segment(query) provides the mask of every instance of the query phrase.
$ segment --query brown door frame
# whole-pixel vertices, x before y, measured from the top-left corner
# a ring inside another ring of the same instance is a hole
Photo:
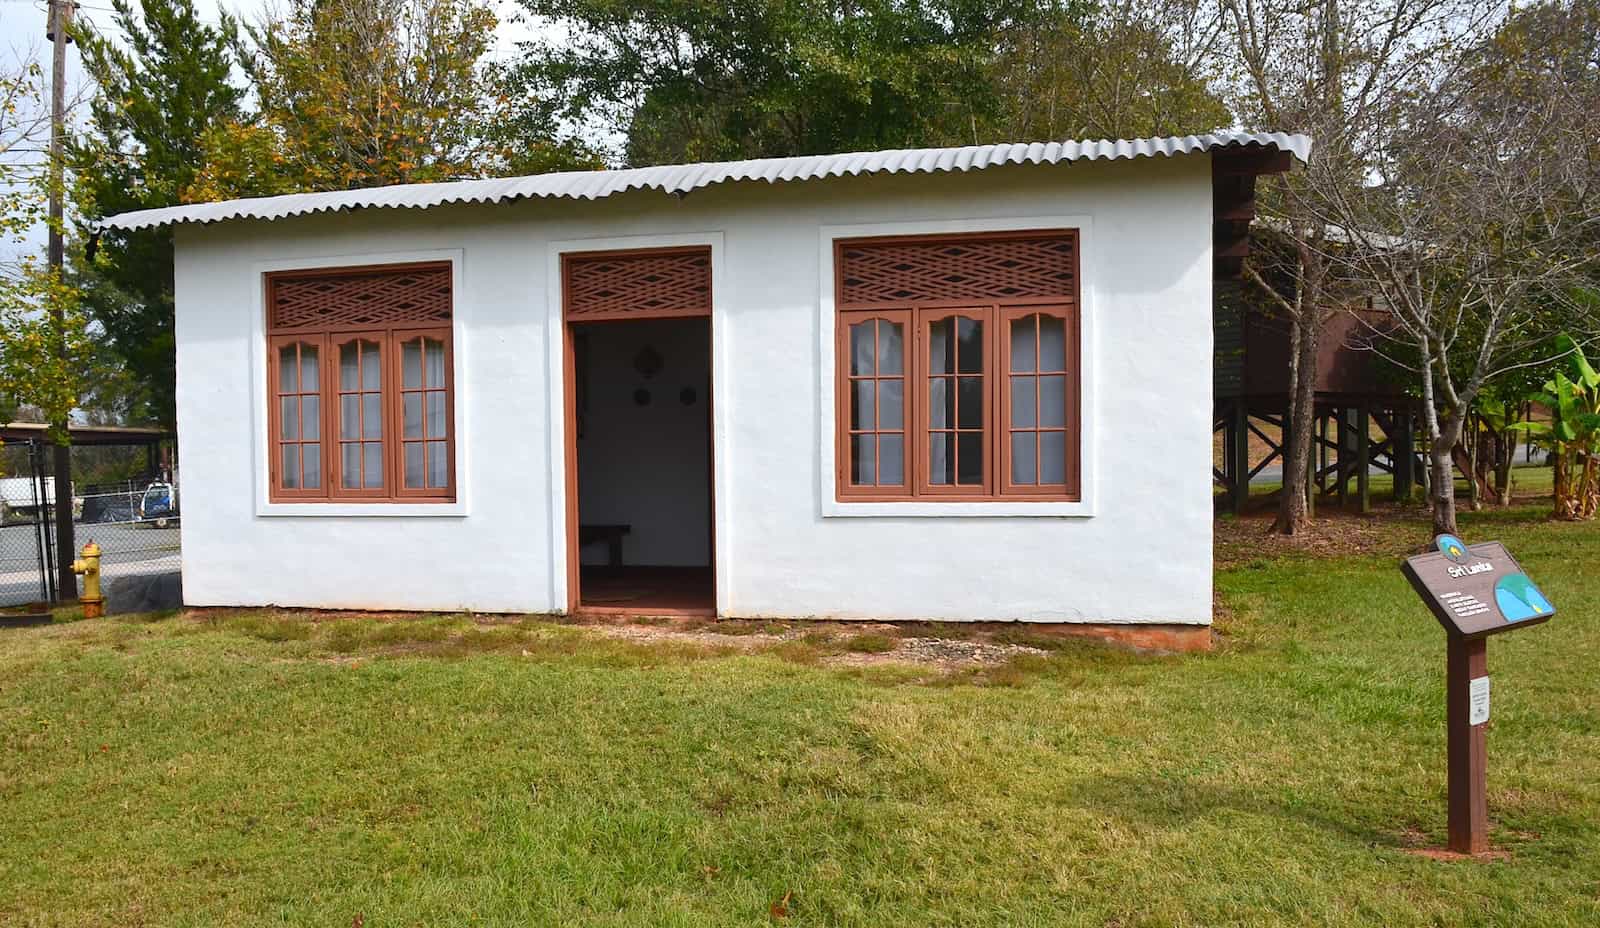
[[[708,614],[717,615],[717,566],[715,428],[714,400],[716,383],[714,320],[709,304],[702,311],[686,312],[681,309],[664,312],[643,309],[624,317],[612,316],[598,318],[572,315],[567,304],[566,265],[573,252],[562,255],[563,345],[563,448],[566,508],[567,613],[573,616],[584,610],[581,601],[581,551],[579,543],[580,518],[578,492],[576,372],[575,355],[575,325],[586,322],[618,324],[633,320],[706,318],[708,346],[708,395],[706,399],[708,438],[708,462],[709,557],[712,576],[712,606]],[[706,615],[709,611],[697,609],[646,609],[646,614],[675,615]],[[658,249],[617,251],[618,255],[711,250],[707,245],[702,249]],[[634,610],[594,609],[590,611],[629,612]]]

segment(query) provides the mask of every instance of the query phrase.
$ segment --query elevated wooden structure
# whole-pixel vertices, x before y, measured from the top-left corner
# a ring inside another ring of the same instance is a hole
[[[1310,477],[1317,498],[1345,504],[1352,496],[1362,512],[1370,507],[1370,475],[1375,470],[1393,475],[1395,499],[1410,499],[1422,471],[1416,447],[1418,402],[1383,379],[1375,353],[1355,347],[1383,316],[1370,310],[1337,314],[1320,335],[1317,388],[1314,403],[1315,434]],[[1214,432],[1223,435],[1222,464],[1214,469],[1214,482],[1224,490],[1222,505],[1235,513],[1248,502],[1251,481],[1277,461],[1281,468],[1289,435],[1290,324],[1251,301],[1237,280],[1218,280],[1214,290]],[[1268,455],[1252,465],[1249,449],[1252,434],[1268,447]]]

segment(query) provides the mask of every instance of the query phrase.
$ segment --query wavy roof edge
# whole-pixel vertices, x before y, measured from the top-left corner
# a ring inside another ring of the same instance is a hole
[[[608,170],[551,173],[518,177],[401,185],[234,200],[132,211],[108,217],[95,224],[96,230],[134,230],[179,223],[210,223],[241,219],[278,219],[292,216],[361,208],[425,208],[452,203],[498,203],[531,198],[599,199],[633,190],[652,189],[679,195],[716,184],[760,180],[773,183],[870,174],[964,172],[1007,164],[1052,164],[1083,160],[1119,160],[1213,152],[1228,149],[1263,149],[1289,152],[1302,163],[1309,160],[1312,141],[1307,135],[1276,133],[1220,133],[1144,139],[1021,143],[849,153]]]

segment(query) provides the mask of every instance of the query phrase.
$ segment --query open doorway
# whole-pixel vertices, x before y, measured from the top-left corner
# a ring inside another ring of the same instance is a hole
[[[709,316],[568,322],[570,393],[568,441],[575,486],[570,487],[575,504],[569,535],[569,581],[575,581],[572,605],[577,611],[661,615],[711,615],[715,613],[711,406],[711,320]]]

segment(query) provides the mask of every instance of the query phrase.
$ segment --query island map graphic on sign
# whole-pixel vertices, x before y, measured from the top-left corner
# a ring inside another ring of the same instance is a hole
[[[1494,593],[1496,604],[1507,621],[1514,622],[1547,615],[1553,612],[1554,608],[1541,592],[1525,574],[1516,573],[1504,576],[1496,582]]]

